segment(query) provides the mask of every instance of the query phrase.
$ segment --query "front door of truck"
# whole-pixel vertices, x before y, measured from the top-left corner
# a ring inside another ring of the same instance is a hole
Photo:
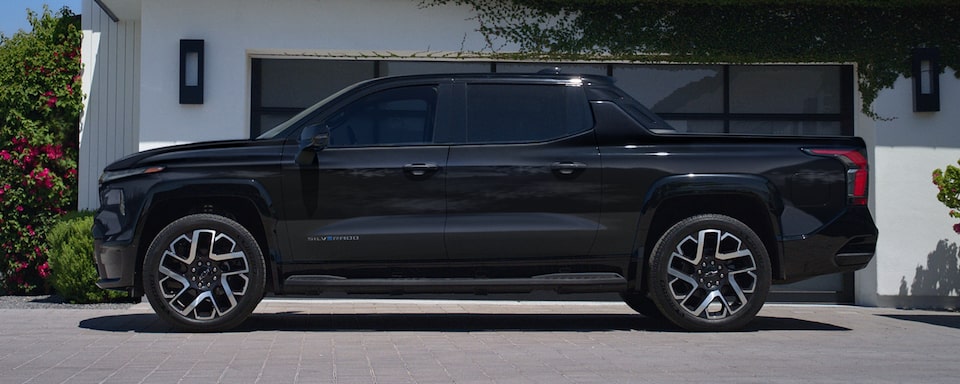
[[[444,122],[437,119],[439,84],[401,86],[373,92],[350,102],[316,122],[323,125],[329,133],[329,145],[316,153],[315,162],[310,165],[296,164],[297,147],[288,145],[290,152],[283,155],[291,160],[284,170],[284,228],[289,238],[292,260],[298,263],[325,263],[324,269],[342,265],[354,275],[381,276],[393,268],[397,272],[414,261],[439,261],[445,258],[443,235],[445,207],[445,169],[449,146],[434,144],[434,134]],[[377,268],[357,268],[356,262]]]

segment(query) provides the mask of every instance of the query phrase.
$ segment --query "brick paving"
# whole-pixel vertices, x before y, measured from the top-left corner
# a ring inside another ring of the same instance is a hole
[[[0,383],[551,383],[653,383],[676,382],[764,383],[853,382],[888,383],[953,383],[960,380],[960,313],[831,306],[800,306],[768,305],[746,331],[729,333],[685,333],[636,314],[620,303],[417,300],[266,300],[240,328],[230,332],[206,334],[179,333],[162,323],[145,302],[125,309],[0,309]]]

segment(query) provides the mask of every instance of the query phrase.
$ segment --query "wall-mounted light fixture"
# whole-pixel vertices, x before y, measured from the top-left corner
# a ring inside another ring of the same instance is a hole
[[[179,82],[180,86],[180,104],[203,104],[204,62],[204,40],[182,40],[180,42],[180,78]]]
[[[939,87],[940,59],[940,53],[938,48],[915,48],[912,52],[912,69],[914,100],[914,112],[932,112],[940,110],[940,91]]]

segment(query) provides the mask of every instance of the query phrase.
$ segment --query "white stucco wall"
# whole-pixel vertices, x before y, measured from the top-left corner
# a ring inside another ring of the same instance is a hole
[[[955,77],[953,69],[949,69],[940,76],[941,96],[941,112],[913,112],[912,79],[899,78],[893,88],[882,91],[872,107],[882,116],[892,120],[874,121],[862,118],[857,131],[875,146],[871,154],[873,160],[872,211],[880,232],[877,256],[869,269],[858,275],[858,297],[864,304],[923,306],[930,305],[931,277],[941,291],[949,291],[948,281],[937,268],[951,261],[956,266],[956,254],[950,255],[943,249],[937,250],[939,241],[947,239],[947,245],[960,243],[960,236],[952,230],[952,225],[958,221],[947,216],[948,209],[936,199],[937,189],[931,182],[932,170],[951,164],[955,165],[960,156],[960,109],[954,107],[960,98],[960,81]],[[940,303],[950,303],[948,299],[934,301]]]
[[[485,45],[483,38],[475,32],[476,26],[468,9],[449,6],[418,8],[419,0],[362,0],[358,1],[266,0],[170,0],[166,1],[143,1],[141,72],[147,75],[141,81],[140,149],[205,140],[249,137],[249,56],[264,52],[327,52],[341,50],[387,53],[392,52],[480,51]],[[179,43],[180,39],[205,39],[205,95],[203,105],[179,105]]]

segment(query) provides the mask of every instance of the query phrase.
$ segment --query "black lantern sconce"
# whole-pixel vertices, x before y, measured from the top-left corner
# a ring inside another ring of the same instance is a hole
[[[180,40],[180,78],[179,82],[180,88],[180,104],[203,104],[204,64],[204,40]]]
[[[940,53],[938,48],[915,48],[912,52],[912,68],[914,103],[914,112],[934,112],[940,110],[940,91],[939,87],[940,59]]]

